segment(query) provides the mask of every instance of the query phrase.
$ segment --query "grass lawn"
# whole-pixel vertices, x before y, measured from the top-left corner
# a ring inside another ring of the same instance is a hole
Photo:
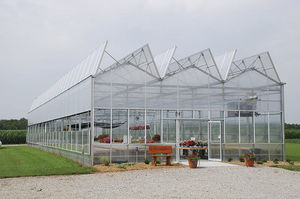
[[[300,161],[300,139],[286,139],[285,143],[286,151],[286,159],[289,160],[287,159],[294,161]]]
[[[0,178],[12,177],[31,176],[59,175],[70,174],[81,174],[95,172],[96,168],[81,166],[77,163],[69,159],[65,158],[61,156],[46,152],[27,146],[8,146],[0,148]]]
[[[281,168],[294,171],[300,171],[300,166],[298,165],[275,165],[271,167],[274,167]]]

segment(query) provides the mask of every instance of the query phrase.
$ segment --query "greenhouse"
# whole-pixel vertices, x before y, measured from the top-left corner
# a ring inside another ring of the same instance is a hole
[[[183,58],[178,58],[174,55],[176,50],[175,46],[156,56],[152,55],[149,45],[145,45],[120,59],[115,58],[106,48],[107,41],[91,53],[88,57],[61,78],[51,87],[34,100],[28,114],[29,122],[27,141],[29,145],[62,155],[88,165],[98,164],[103,156],[108,157],[111,162],[131,162],[142,161],[146,158],[151,159],[148,151],[150,145],[171,145],[173,149],[173,161],[179,162],[185,160],[187,154],[194,153],[205,159],[219,161],[226,160],[230,158],[237,159],[246,152],[254,151],[258,158],[272,159],[277,158],[281,160],[285,158],[284,135],[284,85],[278,75],[268,52],[241,59],[235,59],[236,50],[229,51],[219,56],[214,56],[209,48]]]

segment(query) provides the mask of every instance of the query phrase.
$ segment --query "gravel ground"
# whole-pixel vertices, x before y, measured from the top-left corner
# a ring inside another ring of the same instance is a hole
[[[63,176],[35,177],[12,178],[8,179],[0,179],[0,198],[114,198],[128,198],[132,199],[137,198],[234,198],[300,198],[300,172],[296,172],[275,168],[263,167],[249,168],[237,166],[235,167],[215,167],[191,169],[187,168],[148,170],[142,170],[123,172],[98,174]]]

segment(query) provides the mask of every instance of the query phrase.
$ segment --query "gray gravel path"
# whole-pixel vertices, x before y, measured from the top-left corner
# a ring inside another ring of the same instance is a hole
[[[230,198],[300,198],[300,172],[294,172],[281,169],[264,167],[250,168],[236,166],[238,167],[217,167],[190,169],[188,168],[153,170],[144,170],[114,173],[83,175],[62,176],[34,177],[0,179],[0,198],[114,198],[131,198],[129,199],[139,198]]]

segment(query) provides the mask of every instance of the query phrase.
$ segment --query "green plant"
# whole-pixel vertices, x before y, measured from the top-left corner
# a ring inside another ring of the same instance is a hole
[[[286,159],[286,162],[290,163],[292,161],[290,159]]]
[[[190,155],[188,155],[187,158],[188,160],[194,162],[199,160],[200,159],[198,155],[192,154]]]
[[[100,159],[102,163],[106,166],[109,166],[110,162],[108,158],[109,157],[101,157]]]
[[[123,163],[127,166],[132,166],[136,163]]]
[[[261,158],[263,159],[258,160],[264,163],[268,162],[267,161],[265,158]]]
[[[26,142],[26,138],[27,130],[0,130],[0,139],[2,142],[2,144],[25,144]]]
[[[234,159],[231,157],[230,157],[228,158],[228,162],[230,162]]]
[[[118,165],[118,168],[126,169],[127,168],[127,164],[125,163],[126,164],[122,164]]]
[[[289,163],[290,165],[294,165],[294,161],[290,161]]]
[[[240,162],[244,162],[245,160],[243,156],[240,156],[239,158]]]
[[[274,158],[273,160],[274,164],[278,164],[279,162],[278,158]]]
[[[144,162],[145,164],[149,164],[151,162],[146,158],[145,157]]]
[[[244,153],[244,156],[243,157],[247,160],[255,160],[256,159],[256,155],[252,152],[247,152],[249,153]]]
[[[159,142],[161,138],[159,134],[155,134],[152,138],[153,141],[158,142]]]
[[[286,129],[285,132],[285,138],[288,139],[300,139],[300,130],[298,129]]]
[[[300,166],[294,165],[273,165],[272,167],[282,168],[285,169],[295,171],[300,171]]]
[[[156,162],[157,164],[161,164],[160,160],[157,160]]]

